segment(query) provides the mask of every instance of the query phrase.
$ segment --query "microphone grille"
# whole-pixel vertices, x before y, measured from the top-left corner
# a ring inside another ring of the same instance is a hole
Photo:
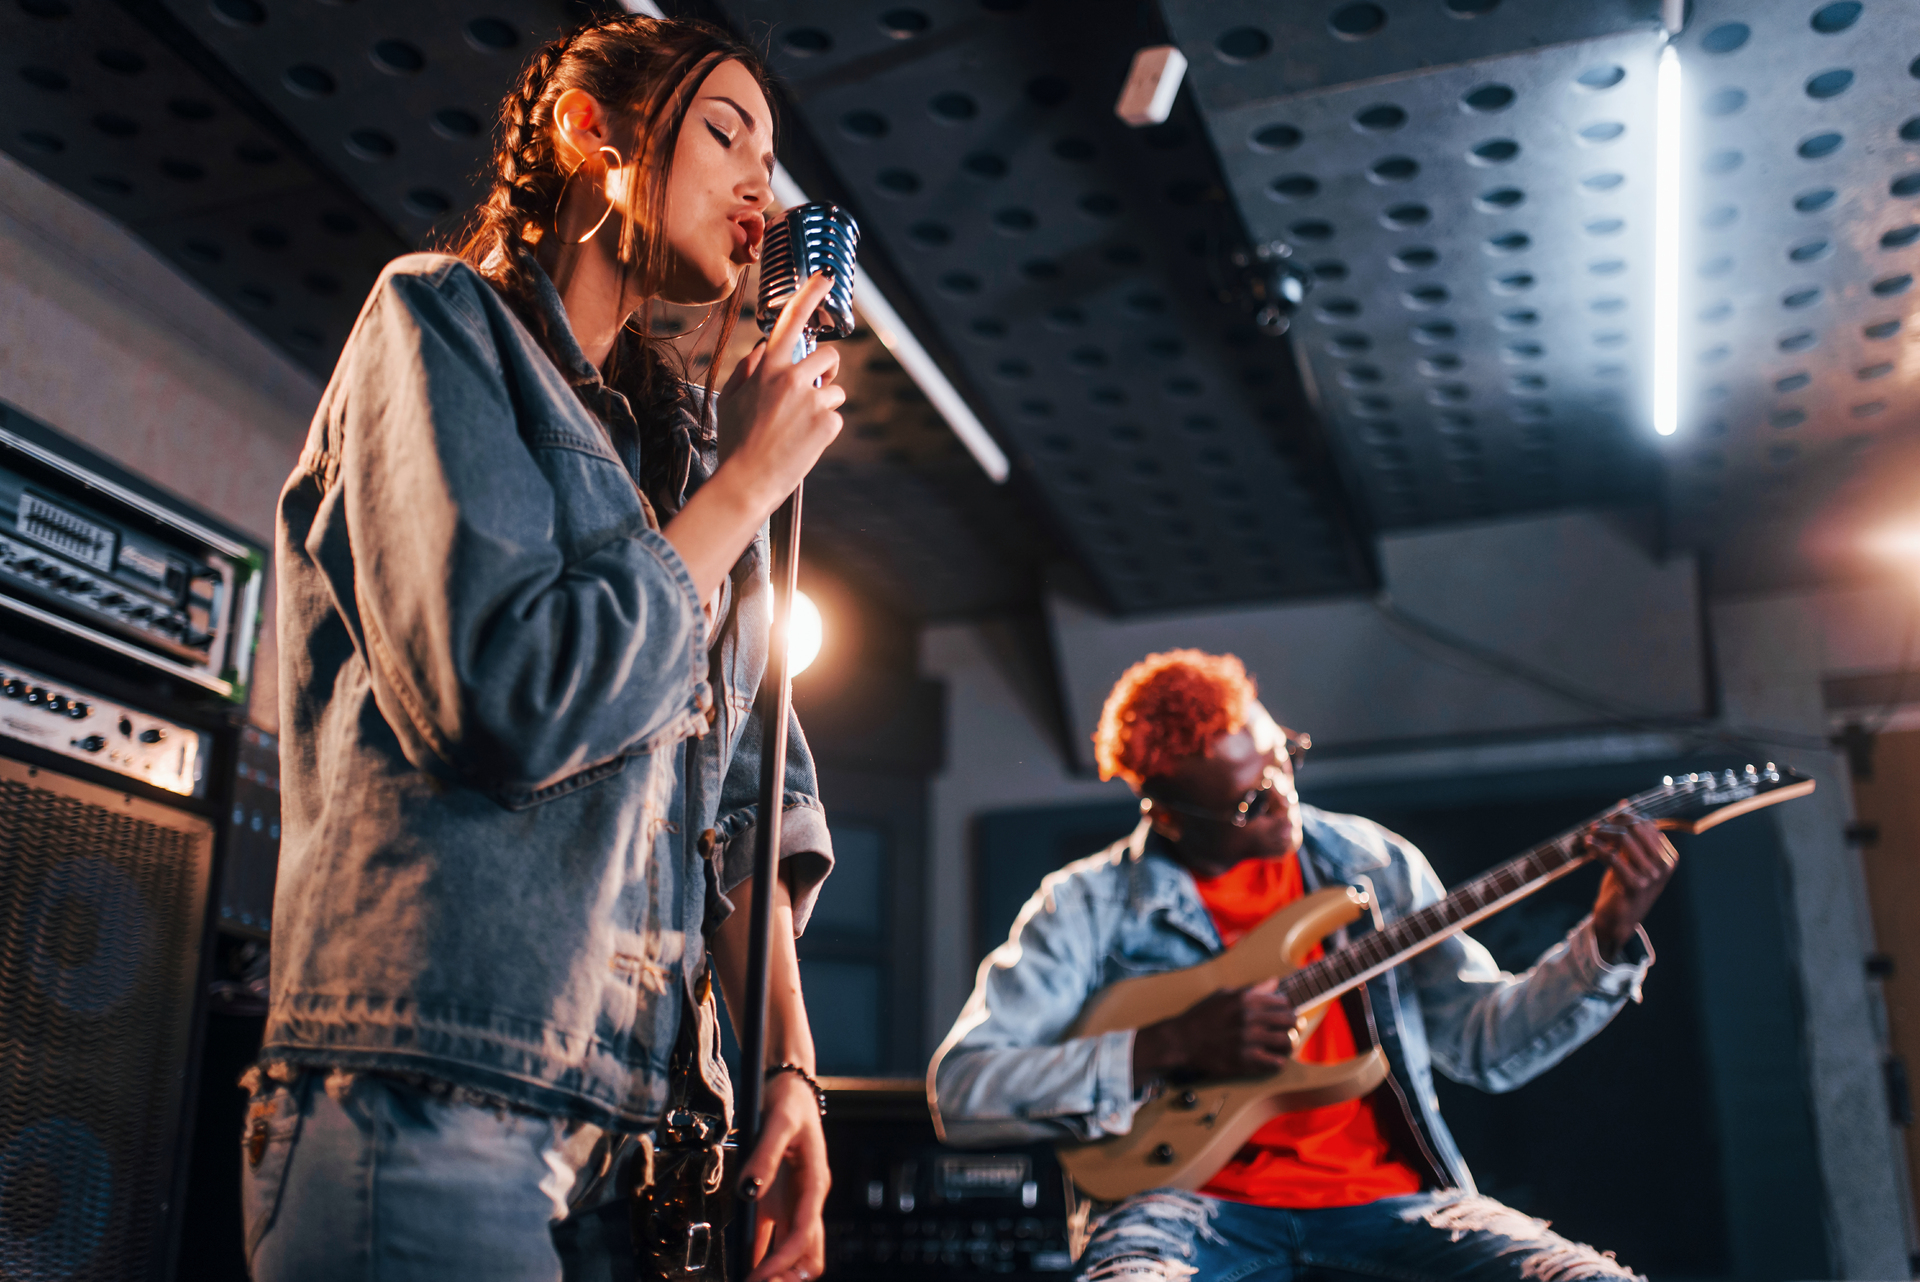
[[[856,254],[860,231],[857,221],[847,211],[828,203],[811,203],[793,208],[768,226],[762,243],[760,287],[755,319],[763,332],[770,332],[784,306],[810,275],[826,269],[834,278],[833,286],[807,327],[819,337],[831,339],[848,337],[855,327],[852,299],[856,276]]]

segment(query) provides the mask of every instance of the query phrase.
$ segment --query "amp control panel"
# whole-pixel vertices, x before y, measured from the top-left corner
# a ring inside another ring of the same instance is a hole
[[[80,760],[182,796],[202,796],[205,790],[204,769],[209,743],[204,733],[113,701],[68,683],[7,663],[0,663],[0,735],[70,758]]]

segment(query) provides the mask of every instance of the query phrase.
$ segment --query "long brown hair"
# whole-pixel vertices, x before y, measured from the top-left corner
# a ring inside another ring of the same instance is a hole
[[[622,328],[603,374],[608,385],[628,396],[641,430],[642,485],[663,514],[678,507],[670,427],[687,378],[683,356],[651,331],[651,299],[663,285],[668,262],[665,229],[668,189],[677,142],[686,114],[709,73],[727,61],[738,61],[772,98],[765,69],[752,50],[711,25],[623,14],[587,26],[538,50],[500,106],[492,166],[493,186],[454,251],[489,279],[557,364],[556,344],[533,300],[533,284],[524,259],[553,230],[568,176],[555,151],[552,132],[554,102],[568,89],[579,88],[606,106],[629,131],[639,181],[631,185],[622,210],[619,250],[621,287],[643,297],[637,321]],[[744,275],[733,296],[724,303],[715,352],[724,350],[740,312],[747,279]],[[703,404],[710,404],[719,365],[717,358],[707,365]],[[711,431],[711,413],[694,414],[702,435]]]

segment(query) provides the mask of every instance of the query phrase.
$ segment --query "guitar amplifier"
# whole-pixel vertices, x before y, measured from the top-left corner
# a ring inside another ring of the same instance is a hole
[[[828,1276],[843,1282],[893,1282],[908,1276],[927,1282],[989,1275],[1009,1279],[1060,1279],[1070,1272],[1067,1186],[1049,1143],[970,1151],[941,1144],[935,1135],[921,1079],[825,1078],[828,1099],[825,1129],[834,1182],[825,1209]]]
[[[264,575],[264,551],[245,537],[43,424],[0,402],[0,628],[32,632],[50,646],[144,679],[159,675],[230,705],[244,702],[251,673]]]
[[[213,821],[184,808],[72,778],[61,772],[0,757],[0,1028],[7,1030],[0,1060],[0,1273],[9,1278],[108,1282],[167,1277],[181,1183],[184,1089],[192,1060],[193,1018],[214,843]]]

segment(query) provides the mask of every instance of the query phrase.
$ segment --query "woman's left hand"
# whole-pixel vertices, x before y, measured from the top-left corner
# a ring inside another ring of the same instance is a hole
[[[760,1214],[754,1250],[757,1256],[771,1239],[773,1246],[752,1272],[747,1282],[806,1282],[820,1277],[824,1267],[824,1229],[821,1215],[831,1180],[820,1112],[813,1091],[798,1075],[783,1071],[765,1084],[762,1135],[741,1175],[739,1188],[743,1197],[749,1188],[756,1190]]]

